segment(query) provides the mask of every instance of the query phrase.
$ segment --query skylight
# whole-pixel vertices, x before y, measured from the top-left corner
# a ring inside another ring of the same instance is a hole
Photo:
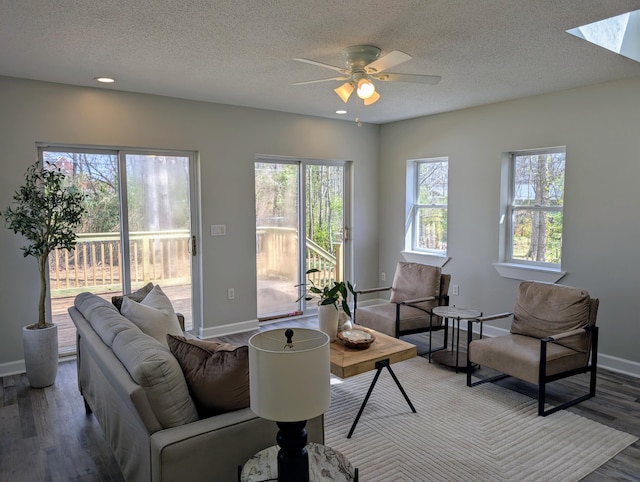
[[[568,30],[568,33],[636,61],[640,62],[640,10],[637,10]]]

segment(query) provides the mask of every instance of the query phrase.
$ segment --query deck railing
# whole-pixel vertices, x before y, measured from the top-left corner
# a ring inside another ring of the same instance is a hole
[[[78,235],[76,247],[73,251],[58,249],[51,253],[49,260],[49,275],[52,297],[69,296],[90,288],[95,291],[117,291],[121,289],[122,265],[120,233],[87,233]],[[180,284],[190,281],[189,230],[173,230],[171,231],[132,232],[130,236],[130,259],[132,288],[147,283]],[[295,253],[297,253],[297,231],[292,228],[265,227],[257,229],[257,273],[263,280],[276,278],[295,279],[297,268]],[[314,283],[321,285],[342,279],[341,262],[342,245],[338,245],[337,255],[334,256],[311,240],[306,239],[306,269],[315,268],[321,271],[312,275]]]
[[[52,296],[65,296],[92,288],[99,288],[105,291],[117,291],[121,289],[122,271],[122,261],[120,233],[88,233],[78,235],[76,247],[73,251],[58,249],[51,253],[49,260],[49,276]],[[188,251],[189,230],[173,230],[171,231],[136,232],[130,234],[130,259],[132,287],[151,281],[167,284],[178,284],[190,281],[190,255]]]
[[[263,279],[296,279],[298,266],[297,262],[298,244],[297,230],[293,228],[271,227],[261,227],[256,229],[257,241],[257,262],[258,278]],[[338,245],[335,256],[310,239],[306,238],[306,270],[315,268],[321,271],[312,275],[312,280],[319,285],[329,284],[332,280],[341,280],[343,275],[341,258],[342,254],[342,244]]]

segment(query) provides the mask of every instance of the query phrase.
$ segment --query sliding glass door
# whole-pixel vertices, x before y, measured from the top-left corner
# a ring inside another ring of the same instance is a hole
[[[192,329],[194,316],[194,294],[199,292],[193,281],[199,278],[194,271],[197,267],[194,257],[195,230],[197,215],[192,189],[195,166],[195,153],[185,153],[43,147],[40,151],[43,162],[52,162],[64,169],[70,181],[86,194],[86,205],[88,212],[79,231],[76,249],[72,251],[58,250],[52,253],[49,262],[49,275],[51,290],[51,307],[53,319],[59,326],[60,353],[75,352],[75,334],[65,309],[73,303],[73,297],[81,291],[90,291],[108,300],[113,296],[134,291],[149,282],[160,285],[171,300],[176,311],[184,314],[186,329]]]
[[[320,271],[314,274],[314,283],[320,286],[344,279],[346,262],[347,225],[348,213],[347,197],[348,163],[262,158],[255,163],[257,270],[258,291],[257,296],[258,318],[264,320],[302,314],[316,309],[315,300],[300,299],[301,289],[300,285],[307,282],[304,272],[313,267]]]

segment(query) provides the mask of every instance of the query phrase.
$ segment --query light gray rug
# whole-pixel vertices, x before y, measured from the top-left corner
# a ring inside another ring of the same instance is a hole
[[[467,388],[465,376],[430,364],[422,357],[391,365],[418,412],[412,412],[385,368],[382,373],[351,440],[346,437],[374,375],[374,371],[343,380],[332,378],[332,404],[325,418],[326,444],[343,453],[359,471],[361,481],[553,481],[578,481],[635,441],[637,437],[611,428],[564,410],[546,417],[537,417],[537,401],[516,392],[491,384]]]

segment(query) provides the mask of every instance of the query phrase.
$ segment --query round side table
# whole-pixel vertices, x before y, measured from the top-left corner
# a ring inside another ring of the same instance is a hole
[[[306,446],[309,458],[309,481],[314,482],[328,481],[345,482],[358,482],[357,471],[343,454],[325,445],[311,443]],[[240,476],[240,482],[256,482],[277,480],[278,476],[277,469],[277,455],[280,448],[276,445],[263,450],[256,454],[244,464]]]
[[[468,320],[477,318],[483,316],[480,311],[452,306],[437,306],[432,309],[432,313],[443,318],[445,323],[448,323],[448,319],[453,319],[453,326],[456,332],[455,352],[454,349],[454,340],[452,335],[451,340],[451,350],[444,350],[433,353],[430,358],[443,365],[456,368],[456,373],[459,368],[466,368],[467,364],[466,357],[460,361],[459,350],[459,344],[460,320]]]

